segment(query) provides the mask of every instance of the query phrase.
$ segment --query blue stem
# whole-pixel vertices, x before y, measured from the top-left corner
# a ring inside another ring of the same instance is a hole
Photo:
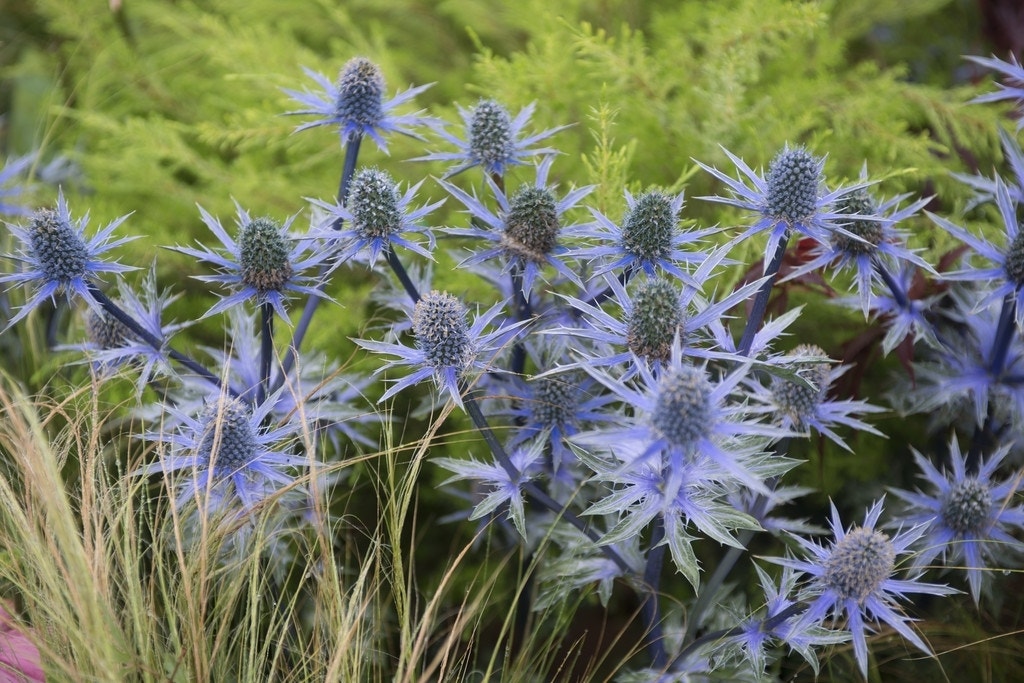
[[[285,377],[291,370],[296,360],[297,355],[321,298],[317,296],[309,296],[283,361],[280,373],[273,384],[273,391],[283,385]],[[338,203],[345,207],[347,201],[349,187],[354,174],[362,137],[356,136],[348,140],[338,192],[337,199]],[[324,285],[322,278],[328,271],[328,266],[321,266],[320,271],[320,282],[317,289],[322,289]],[[332,223],[332,228],[339,231],[343,225],[340,218]]]
[[[480,409],[476,396],[472,393],[464,393],[463,404],[466,411],[498,462],[514,481],[522,481],[522,474],[511,460]],[[533,482],[528,480],[522,483],[523,491],[533,500],[567,521],[584,534],[596,544],[600,542],[600,535],[578,516],[566,507],[560,504]],[[632,573],[632,568],[611,546],[603,545],[598,548],[625,573]]]
[[[266,397],[270,379],[271,368],[273,353],[273,317],[274,313],[272,305],[265,301],[261,306],[261,344],[260,367],[260,380],[256,395],[256,405],[261,404]]]
[[[221,389],[223,388],[220,378],[192,359],[172,349],[165,349],[162,341],[149,332],[105,295],[94,283],[88,283],[89,294],[102,306],[104,310],[130,330],[141,340],[160,353],[165,353],[171,359],[181,364],[212,384]],[[237,396],[237,392],[228,389],[232,396]]]
[[[389,246],[386,251],[388,263],[394,273],[411,299],[414,304],[419,302],[420,298],[420,294],[416,286],[412,281],[393,248]]]
[[[766,278],[757,293],[739,345],[738,354],[748,357],[756,334],[760,328],[767,310],[768,303],[775,280],[782,263],[789,239],[788,230],[786,235],[780,240],[775,253],[763,272]]]
[[[663,667],[667,661],[658,597],[666,547],[662,542],[665,534],[663,517],[659,516],[653,522],[644,576],[644,586],[647,592],[643,599],[642,610],[648,649],[653,668],[657,669]]]

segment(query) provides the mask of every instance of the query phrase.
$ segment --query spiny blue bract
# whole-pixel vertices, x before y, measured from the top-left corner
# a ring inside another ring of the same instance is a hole
[[[538,263],[545,263],[545,256],[553,251],[557,246],[557,239],[560,226],[556,199],[546,188],[526,185],[518,190],[509,201],[509,210],[505,218],[505,229],[501,245],[515,256]]]
[[[89,257],[88,250],[83,240],[70,224],[62,218],[58,211],[51,209],[40,209],[32,215],[28,230],[32,249],[45,278],[51,281],[63,282],[85,275]]]
[[[418,348],[425,353],[428,362],[436,368],[451,367],[462,369],[472,360],[473,352],[468,334],[467,309],[457,298],[445,292],[439,292],[435,290],[426,294],[416,303],[412,318],[412,326]]]
[[[249,411],[245,404],[236,399],[229,399],[223,402],[213,403],[205,408],[201,420],[204,424],[202,436],[197,446],[197,456],[217,469],[227,474],[244,468],[253,460],[258,448],[257,437],[250,419]]]
[[[639,357],[655,361],[665,361],[669,359],[673,342],[683,322],[683,315],[679,300],[679,293],[669,281],[663,278],[653,278],[645,281],[633,294],[632,308],[628,316],[627,327],[627,342],[631,351]]]
[[[374,126],[384,117],[383,98],[385,90],[385,81],[378,66],[364,57],[354,57],[346,63],[340,73],[337,85],[338,95],[336,106],[337,117],[342,120],[354,122],[364,126]]]
[[[989,525],[993,502],[989,486],[975,478],[970,478],[953,485],[942,503],[941,515],[946,526],[961,534],[983,534]]]
[[[468,144],[471,156],[481,161],[486,168],[503,164],[514,155],[515,149],[511,118],[508,112],[503,106],[492,100],[481,100],[473,110],[471,115]]]
[[[629,253],[645,261],[654,261],[668,257],[672,249],[672,238],[678,217],[672,205],[673,199],[660,192],[652,191],[640,196],[633,207],[627,213],[622,222],[622,241],[624,249]]]
[[[788,415],[795,425],[803,426],[810,417],[814,416],[818,407],[825,398],[829,387],[831,370],[827,363],[811,363],[798,368],[797,374],[812,384],[814,388],[778,377],[772,377],[772,393],[778,408]],[[803,344],[790,351],[786,356],[795,357],[806,356],[827,357],[826,352],[816,345]]]
[[[836,543],[825,565],[824,581],[827,586],[835,590],[842,600],[852,599],[860,603],[875,593],[894,571],[896,551],[892,543],[887,535],[871,528],[857,527],[848,533]]]
[[[817,206],[819,185],[821,181],[818,161],[804,148],[783,149],[770,163],[767,178],[767,204],[766,211],[768,215],[783,219],[790,224],[802,222],[815,213]]]
[[[402,223],[402,216],[399,208],[400,196],[395,183],[388,173],[373,168],[360,170],[353,178],[349,196],[349,209],[353,216],[353,227],[365,239],[386,238],[400,230]]]
[[[710,432],[712,410],[709,401],[711,389],[703,371],[689,366],[674,367],[670,366],[661,378],[652,418],[653,425],[672,446],[689,448]]]
[[[262,292],[281,290],[295,272],[289,260],[292,248],[278,223],[269,218],[261,217],[252,220],[242,227],[239,236],[239,262],[242,282]]]

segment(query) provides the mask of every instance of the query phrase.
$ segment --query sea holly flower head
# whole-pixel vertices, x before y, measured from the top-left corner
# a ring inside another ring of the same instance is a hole
[[[700,251],[686,251],[684,247],[699,245],[701,238],[713,233],[716,229],[680,230],[680,214],[684,201],[683,192],[673,196],[657,190],[647,192],[635,198],[627,189],[625,193],[627,209],[620,226],[596,210],[590,209],[596,222],[580,227],[579,236],[594,239],[597,244],[573,250],[574,255],[594,261],[602,261],[595,269],[594,274],[599,275],[620,269],[630,274],[641,270],[650,276],[664,271],[699,289],[702,283],[681,268],[679,264],[698,264],[704,260],[705,254]]]
[[[168,477],[183,472],[175,504],[179,508],[193,500],[199,501],[203,513],[235,515],[246,514],[282,488],[293,485],[296,479],[287,469],[307,467],[311,459],[276,450],[277,446],[300,434],[300,425],[293,423],[267,427],[267,419],[275,403],[274,396],[255,406],[221,393],[211,397],[197,416],[171,406],[167,408],[173,429],[146,434],[143,438],[171,445],[171,450],[158,461],[136,470],[135,475],[162,473]]]
[[[750,370],[749,364],[742,365],[724,377],[712,378],[705,367],[685,362],[677,344],[669,361],[657,372],[641,364],[634,379],[628,382],[585,365],[584,369],[626,404],[634,408],[633,414],[623,419],[623,426],[612,426],[580,434],[572,440],[581,445],[602,450],[611,448],[626,470],[659,464],[665,459],[669,468],[681,468],[699,458],[706,463],[701,472],[711,480],[739,482],[756,491],[767,492],[762,479],[767,476],[757,461],[768,438],[788,436],[790,431],[757,422],[739,386]],[[775,457],[773,464],[784,471],[793,465],[792,461]]]
[[[91,309],[87,312],[86,327],[87,336],[95,348],[89,354],[95,363],[105,368],[110,368],[128,365],[137,371],[136,389],[139,396],[154,376],[177,376],[167,354],[170,337],[188,325],[181,323],[163,323],[163,315],[167,308],[178,296],[157,288],[155,264],[142,282],[141,293],[137,293],[123,282],[119,286],[119,304],[126,314],[140,325],[143,330],[160,343],[158,348],[145,341],[106,311],[99,313]]]
[[[384,102],[386,85],[380,68],[366,57],[354,57],[345,64],[336,83],[305,67],[304,72],[320,86],[321,92],[283,90],[306,108],[286,113],[290,115],[313,115],[321,118],[297,127],[296,132],[318,126],[337,125],[343,145],[365,137],[371,138],[383,152],[388,152],[384,134],[397,132],[422,140],[413,128],[429,123],[427,118],[416,115],[396,115],[391,112],[428,88],[430,84],[409,89]]]
[[[698,288],[684,283],[680,289],[678,279],[660,273],[651,277],[634,278],[627,288],[618,278],[604,276],[610,296],[601,301],[596,298],[586,301],[565,295],[564,300],[581,315],[584,325],[556,327],[544,332],[587,339],[595,343],[596,349],[579,350],[583,360],[562,367],[626,365],[622,379],[631,378],[642,364],[657,369],[669,362],[673,347],[683,355],[696,358],[720,358],[735,359],[735,354],[714,349],[719,345],[713,338],[725,313],[751,296],[763,282],[759,280],[744,285],[719,301],[708,302],[700,293]],[[691,277],[701,281],[709,280],[718,266],[726,262],[725,257],[731,246],[725,245],[706,256]],[[605,309],[619,307],[620,312]]]
[[[95,310],[100,310],[100,305],[89,290],[101,274],[125,272],[133,269],[115,262],[109,263],[99,259],[104,253],[132,239],[132,237],[111,240],[112,233],[128,216],[123,216],[110,223],[91,238],[86,238],[84,233],[89,219],[88,213],[77,221],[73,221],[64,195],[60,191],[56,207],[37,210],[30,217],[25,227],[8,224],[10,230],[20,243],[19,251],[5,256],[22,265],[20,272],[0,276],[0,283],[8,282],[17,285],[31,285],[34,290],[26,302],[5,327],[9,327],[26,316],[48,298],[52,300],[58,293],[64,293],[69,302],[75,297],[81,297]]]
[[[201,245],[197,248],[189,247],[173,247],[173,249],[218,267],[221,272],[215,275],[193,276],[201,281],[222,283],[235,290],[233,294],[223,297],[205,313],[204,318],[250,301],[259,305],[269,304],[282,319],[289,320],[284,304],[289,293],[300,293],[327,298],[315,285],[319,276],[307,275],[304,271],[325,265],[334,256],[329,249],[313,249],[313,253],[307,253],[313,240],[309,238],[294,238],[287,232],[295,216],[288,218],[283,225],[270,218],[264,217],[251,218],[247,211],[236,203],[238,231],[237,241],[228,234],[218,219],[199,206],[203,221],[220,241],[225,254]]]
[[[500,302],[469,324],[469,309],[457,298],[446,292],[434,290],[423,295],[415,304],[411,313],[411,327],[415,344],[412,348],[396,343],[367,340],[355,340],[358,345],[369,350],[399,357],[378,369],[378,373],[395,366],[406,365],[416,368],[413,373],[392,385],[379,400],[386,400],[403,389],[432,377],[439,388],[461,407],[463,390],[471,378],[468,373],[473,370],[492,370],[491,362],[498,351],[518,333],[522,324],[505,325],[492,332],[485,332],[485,328],[500,314],[505,302]]]
[[[858,414],[876,413],[885,410],[860,400],[830,398],[829,393],[832,383],[846,372],[848,366],[833,367],[826,352],[819,347],[809,344],[801,344],[786,354],[785,362],[777,364],[796,374],[796,379],[772,374],[767,387],[754,382],[749,385],[754,396],[764,402],[766,410],[771,411],[777,423],[783,428],[804,434],[814,429],[845,449],[851,449],[833,428],[840,425],[881,436],[881,432],[859,418]]]
[[[1010,450],[1009,446],[1000,448],[986,458],[976,472],[968,474],[964,457],[955,436],[950,439],[950,467],[941,472],[921,453],[914,450],[914,458],[930,490],[913,492],[895,489],[891,491],[909,505],[898,521],[906,523],[925,525],[925,532],[919,542],[920,550],[915,559],[915,566],[926,567],[941,557],[949,568],[965,568],[971,594],[975,603],[979,602],[983,583],[990,565],[1004,566],[1012,553],[1021,551],[1021,545],[1014,534],[1024,527],[1024,506],[1009,504],[1024,485],[1019,473],[1001,482],[994,480],[993,475]]]
[[[443,204],[444,200],[412,210],[410,206],[423,181],[412,186],[403,194],[391,176],[385,171],[373,168],[363,168],[353,176],[346,204],[336,202],[328,203],[317,200],[308,200],[327,212],[327,220],[323,221],[317,233],[323,239],[338,242],[337,259],[342,262],[358,257],[366,257],[372,267],[380,256],[395,245],[403,246],[426,258],[433,259],[431,252],[436,243],[430,229],[422,224],[422,219]],[[427,237],[428,249],[403,235],[418,233]]]
[[[999,300],[1009,295],[1016,300],[1016,321],[1018,330],[1024,330],[1024,231],[1017,219],[1016,205],[1007,186],[997,177],[995,195],[1005,235],[1005,246],[999,246],[962,228],[939,216],[926,212],[935,223],[959,239],[972,247],[974,251],[992,263],[991,267],[969,267],[958,271],[943,273],[943,279],[958,281],[975,281],[983,283],[995,283],[988,291],[987,296],[979,301],[978,308]]]
[[[840,217],[835,220],[843,229],[833,231],[828,243],[818,242],[807,253],[806,261],[786,275],[786,279],[792,279],[821,268],[828,268],[836,274],[852,267],[855,271],[855,283],[862,312],[867,316],[870,309],[873,285],[886,285],[885,279],[892,269],[899,268],[905,263],[911,263],[933,274],[931,266],[906,245],[904,233],[895,228],[896,224],[912,216],[927,204],[930,198],[923,198],[901,209],[896,207],[910,195],[900,195],[880,203],[872,196],[867,187],[862,186],[836,199],[835,209]],[[861,174],[861,182],[867,182],[866,165]]]
[[[728,204],[754,212],[760,218],[740,235],[740,240],[762,232],[768,232],[766,260],[771,258],[781,242],[794,232],[813,239],[820,244],[828,245],[835,232],[845,233],[842,223],[847,217],[836,209],[835,203],[846,195],[864,187],[864,183],[828,192],[825,187],[823,178],[824,158],[816,157],[802,147],[790,148],[787,144],[773,159],[764,177],[752,170],[747,164],[727,150],[723,150],[747,181],[734,178],[714,168],[697,162],[703,168],[725,184],[731,192],[731,197],[708,196],[701,199]],[[852,233],[847,233],[847,238],[860,239]]]
[[[863,674],[866,678],[868,657],[866,634],[872,623],[884,622],[925,653],[932,654],[927,645],[908,623],[910,619],[901,612],[898,602],[914,592],[941,596],[958,592],[946,586],[922,582],[915,578],[896,579],[898,561],[926,531],[922,525],[890,536],[879,529],[878,522],[885,501],[879,500],[867,511],[863,525],[844,530],[837,509],[832,505],[831,526],[834,539],[827,547],[798,536],[793,537],[808,554],[808,559],[774,558],[773,562],[806,573],[810,578],[798,597],[809,602],[808,607],[794,627],[795,631],[821,624],[827,619],[837,622],[845,617],[845,630],[849,631],[853,641],[855,657]]]
[[[562,259],[569,251],[559,243],[559,235],[576,235],[577,225],[562,226],[562,216],[593,190],[593,186],[577,188],[558,200],[546,183],[555,156],[548,155],[537,167],[535,183],[522,187],[510,197],[489,176],[484,179],[492,191],[499,206],[499,211],[496,215],[474,196],[443,180],[439,183],[466,207],[470,215],[487,227],[449,228],[445,231],[454,235],[481,238],[495,245],[471,255],[462,262],[468,266],[494,258],[502,259],[505,271],[521,270],[523,295],[529,297],[534,283],[544,265],[550,265],[565,279],[582,286],[578,276]]]
[[[522,137],[523,131],[535,109],[535,104],[528,105],[513,119],[503,105],[491,99],[483,99],[471,109],[458,108],[466,130],[466,139],[462,140],[449,132],[442,126],[435,126],[436,132],[444,139],[457,148],[458,152],[439,152],[420,157],[416,160],[434,160],[455,162],[455,166],[443,176],[448,178],[473,167],[480,166],[488,176],[503,177],[511,166],[524,165],[529,157],[554,154],[556,150],[549,148],[531,148],[536,144],[568,126],[556,127],[531,136]]]

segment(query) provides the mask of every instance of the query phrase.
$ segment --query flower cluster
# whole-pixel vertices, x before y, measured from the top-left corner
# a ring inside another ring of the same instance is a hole
[[[313,199],[285,221],[249,214],[237,201],[234,231],[200,206],[199,217],[220,244],[171,247],[196,261],[195,279],[214,287],[217,299],[201,318],[224,321],[225,346],[190,345],[194,358],[174,348],[184,324],[166,322],[176,295],[158,288],[155,266],[139,291],[118,277],[118,295],[106,296],[102,276],[129,271],[109,255],[129,238],[113,238],[125,217],[86,237],[87,217],[74,222],[64,195],[9,229],[19,245],[6,257],[17,266],[0,281],[28,291],[7,329],[59,295],[86,302],[85,342],[61,348],[84,354],[99,377],[132,375],[150,449],[129,476],[163,475],[176,511],[250,530],[264,511],[286,506],[297,529],[314,522],[310,492],[331,460],[391,439],[389,420],[373,405],[407,399],[465,414],[475,431],[464,457],[432,457],[450,476],[440,485],[470,502],[460,517],[505,530],[536,555],[542,609],[580,590],[595,589],[603,604],[619,589],[637,592],[649,657],[623,680],[684,680],[708,672],[762,677],[789,647],[816,668],[821,650],[849,640],[861,675],[867,677],[869,636],[892,632],[925,653],[932,651],[914,624],[914,595],[949,596],[958,590],[927,580],[927,573],[964,569],[971,598],[980,606],[993,570],[1017,561],[1024,518],[1021,475],[1007,472],[1024,442],[1024,236],[1017,218],[1024,185],[1024,154],[1002,133],[1017,180],[967,178],[996,209],[999,239],[993,240],[940,215],[926,215],[948,235],[965,243],[959,267],[932,263],[907,240],[928,198],[878,198],[865,166],[857,183],[832,189],[825,181],[826,158],[805,147],[784,144],[762,174],[728,150],[737,177],[697,161],[726,195],[700,198],[745,212],[742,226],[702,226],[685,218],[682,191],[625,192],[621,219],[588,205],[596,186],[555,182],[553,138],[565,125],[528,134],[534,103],[514,117],[495,99],[458,109],[463,135],[438,119],[396,111],[427,87],[414,87],[387,101],[381,68],[363,56],[346,63],[336,83],[307,69],[322,91],[285,91],[304,108],[288,114],[314,117],[296,130],[335,126],[345,149],[338,195],[330,201]],[[799,441],[817,435],[818,450],[853,460],[882,436],[882,407],[857,396],[868,356],[897,351],[912,384],[890,402],[898,412],[930,412],[935,427],[952,433],[948,454],[908,445],[928,490],[889,489],[905,505],[886,521],[878,498],[859,525],[844,528],[837,505],[831,506],[829,541],[812,538],[822,530],[803,520],[775,517],[778,509],[811,489],[782,483],[811,450]],[[336,306],[330,285],[352,265],[384,286],[375,294],[389,306],[385,333],[366,328],[353,340],[360,359],[377,367],[357,378],[302,344],[320,306]],[[445,200],[419,202],[425,179],[404,184],[378,165],[359,166],[360,141],[367,136],[385,153],[394,132],[420,139],[431,133],[450,148],[414,160],[449,164],[435,187],[461,208],[437,219]],[[838,330],[807,340],[824,325],[773,291],[813,281],[836,303],[860,309],[872,327],[844,346],[835,342]],[[782,568],[777,576],[756,564],[757,584],[733,615],[712,605],[756,533],[772,532],[764,559]],[[764,237],[764,260],[737,279],[739,244]],[[681,591],[662,589],[667,562],[690,584]],[[432,264],[456,264],[457,275],[402,265],[411,256]],[[975,61],[1021,80],[1019,64],[980,59]],[[29,162],[15,159],[0,174],[0,186],[24,172]],[[308,232],[291,230],[302,209],[313,216]],[[1014,86],[977,101],[1021,98]],[[514,186],[517,172],[533,179]],[[679,620],[678,638],[665,632]]]

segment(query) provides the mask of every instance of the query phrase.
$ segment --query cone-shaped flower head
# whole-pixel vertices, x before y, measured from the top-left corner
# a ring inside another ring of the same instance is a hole
[[[226,476],[248,466],[258,453],[258,446],[256,428],[251,423],[250,412],[244,403],[236,399],[226,399],[222,406],[215,403],[208,404],[199,419],[203,426],[197,445],[196,456],[211,465],[218,476]]]
[[[940,512],[944,524],[957,533],[965,535],[970,534],[977,535],[982,533],[989,527],[993,504],[993,500],[989,486],[975,478],[967,478],[952,485],[943,500]]]
[[[366,129],[377,125],[384,115],[383,99],[385,91],[385,81],[380,69],[375,63],[364,57],[354,57],[345,64],[340,73],[337,82],[336,115],[339,120],[348,122],[352,128]]]
[[[20,320],[45,300],[63,292],[70,301],[75,296],[81,297],[95,310],[100,310],[100,305],[90,291],[90,281],[103,272],[124,272],[132,268],[115,263],[105,263],[98,258],[102,253],[127,241],[132,238],[110,239],[113,230],[128,217],[118,218],[88,240],[83,233],[88,220],[88,214],[78,221],[73,221],[66,201],[61,191],[56,207],[37,210],[31,216],[26,227],[9,225],[11,231],[21,244],[18,252],[6,256],[23,264],[21,272],[0,276],[0,283],[30,284],[35,286],[35,290],[26,303],[10,321],[8,327]]]
[[[267,217],[259,217],[242,226],[239,237],[239,261],[242,283],[264,293],[271,291],[280,292],[295,272],[290,261],[292,246],[278,223]]]
[[[832,506],[831,525],[835,540],[827,547],[797,536],[796,541],[812,556],[806,560],[787,558],[772,558],[774,562],[806,573],[812,577],[800,597],[810,603],[793,630],[798,632],[803,628],[822,624],[829,616],[834,621],[846,616],[845,628],[852,636],[855,656],[863,676],[867,677],[868,654],[866,632],[872,622],[884,622],[922,651],[931,654],[927,645],[908,623],[909,619],[900,610],[898,600],[907,598],[909,593],[922,593],[941,596],[957,592],[946,586],[922,582],[915,577],[904,579],[896,578],[897,559],[926,531],[922,525],[901,532],[892,537],[878,530],[877,523],[882,511],[883,501],[879,500],[868,510],[863,524],[844,531],[837,510]]]
[[[40,209],[33,214],[30,220],[28,230],[31,248],[36,255],[43,274],[49,280],[65,282],[82,278],[86,273],[89,255],[85,242],[68,221],[64,220],[58,211],[53,209]]]
[[[622,222],[622,245],[625,251],[633,256],[642,263],[658,261],[669,257],[673,249],[673,239],[679,218],[679,207],[674,206],[674,199],[659,191],[652,191],[640,196],[627,212]]]
[[[348,205],[352,215],[352,227],[363,239],[370,240],[389,237],[393,234],[399,232],[403,224],[403,217],[399,209],[400,195],[394,181],[388,173],[375,169],[369,168],[360,170],[353,178],[350,190]]]
[[[885,534],[872,528],[857,527],[850,531],[833,546],[831,555],[825,563],[823,581],[826,586],[835,591],[840,601],[851,600],[861,604],[878,590],[894,571],[896,551],[889,537]]]
[[[1007,249],[1005,269],[1008,280],[1015,285],[1020,290],[1024,285],[1024,226],[1018,223],[1018,229],[1017,233],[1011,240]]]
[[[563,432],[579,423],[579,400],[581,396],[579,389],[585,378],[574,373],[568,377],[564,376],[547,376],[534,379],[532,383],[533,389],[533,399],[529,405],[531,421],[548,429],[557,429]]]
[[[547,188],[524,185],[509,199],[509,209],[505,217],[505,230],[502,236],[502,246],[516,256],[524,260],[540,264],[544,263],[548,254],[554,251],[558,245],[558,235],[560,228],[559,213],[556,199]]]
[[[512,126],[512,120],[506,108],[494,100],[486,99],[481,101],[471,110],[468,128],[468,144],[470,157],[490,172],[494,169],[502,168],[516,154],[515,141]]]
[[[777,154],[770,164],[767,175],[766,212],[769,216],[779,218],[790,224],[801,223],[810,218],[817,211],[818,193],[822,181],[821,172],[821,162],[803,148],[786,148]]]
[[[867,189],[861,188],[839,199],[836,204],[837,210],[852,217],[843,226],[846,231],[858,237],[864,241],[857,240],[841,232],[835,232],[832,236],[832,243],[834,247],[852,256],[872,253],[883,240],[885,236],[882,223],[877,220],[867,220],[856,216],[873,216],[878,212],[879,208]]]
[[[663,278],[652,278],[645,281],[633,294],[632,307],[628,314],[627,327],[627,340],[629,348],[636,356],[650,360],[663,362],[669,359],[673,343],[679,334],[680,329],[684,322],[684,313],[680,303],[680,294],[670,282]]]
[[[298,127],[296,131],[323,125],[337,125],[343,144],[367,137],[373,139],[381,150],[387,152],[387,146],[382,133],[397,132],[419,138],[410,128],[428,123],[427,119],[414,115],[392,115],[392,110],[426,89],[429,85],[408,89],[385,102],[385,80],[379,67],[369,59],[357,56],[349,60],[342,69],[336,83],[316,72],[304,68],[307,75],[315,80],[321,88],[320,92],[284,90],[307,109],[287,112],[294,115],[316,115],[320,118]]]
[[[710,403],[711,387],[703,370],[687,365],[672,365],[667,367],[665,372],[661,378],[651,418],[653,426],[661,433],[671,446],[689,450],[700,440],[708,436],[713,418],[712,407]]]
[[[424,352],[427,362],[436,368],[453,368],[459,371],[465,368],[472,359],[474,354],[473,346],[469,338],[467,320],[468,310],[457,298],[445,292],[431,291],[423,296],[415,306],[412,321],[413,330],[418,348]]]
[[[284,305],[290,294],[298,293],[327,298],[316,285],[321,275],[308,273],[328,262],[334,256],[330,250],[313,247],[310,237],[298,238],[291,236],[288,229],[296,216],[289,217],[283,225],[272,219],[264,217],[252,218],[241,206],[236,204],[238,229],[237,240],[229,236],[219,220],[200,207],[202,219],[218,239],[226,253],[219,252],[202,245],[198,247],[174,247],[175,250],[216,266],[221,272],[217,274],[193,276],[200,280],[225,284],[236,291],[220,299],[203,317],[219,313],[251,300],[259,304],[269,304],[281,318],[287,319],[288,315]]]
[[[817,414],[819,407],[825,399],[831,379],[831,368],[827,362],[805,364],[797,370],[797,374],[812,386],[777,377],[772,378],[772,392],[776,404],[796,428],[804,428]],[[815,345],[803,344],[786,354],[792,357],[827,357],[827,353]]]
[[[89,342],[99,349],[107,350],[118,348],[134,336],[126,326],[107,312],[89,309],[86,315],[85,324],[85,331]]]
[[[503,177],[510,166],[524,164],[527,157],[556,153],[553,148],[530,148],[536,143],[562,130],[565,126],[550,129],[531,136],[523,136],[523,132],[535,108],[534,104],[528,105],[513,119],[503,105],[491,99],[483,99],[470,109],[458,107],[459,113],[465,127],[465,141],[444,130],[443,126],[435,126],[437,133],[444,139],[457,148],[458,152],[437,152],[415,159],[449,161],[457,164],[443,176],[450,177],[470,168],[480,166],[487,175]]]

